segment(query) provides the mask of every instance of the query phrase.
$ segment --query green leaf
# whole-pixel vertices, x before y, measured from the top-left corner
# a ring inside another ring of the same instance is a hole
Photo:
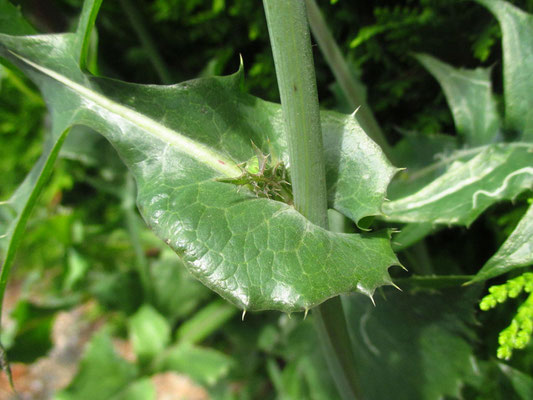
[[[222,353],[212,349],[203,348],[184,343],[169,348],[155,363],[155,369],[160,372],[165,371],[172,371],[185,374],[200,383],[206,385],[214,385],[222,378],[227,375],[234,363],[231,358]]]
[[[107,308],[121,310],[129,314],[134,312],[141,306],[142,300],[139,295],[142,291],[142,287],[138,275],[132,271],[112,271],[114,272],[95,273],[89,291],[99,302]]]
[[[134,174],[138,185],[138,205],[148,225],[187,262],[188,270],[203,283],[238,306],[248,310],[275,309],[290,312],[308,309],[339,293],[355,290],[371,295],[376,287],[390,283],[387,269],[398,262],[391,249],[388,233],[344,234],[330,232],[312,224],[287,204],[258,196],[244,187],[222,182],[221,178],[236,178],[242,173],[237,164],[248,160],[255,155],[253,143],[287,164],[288,153],[283,131],[280,106],[265,102],[241,92],[242,73],[226,77],[208,78],[170,86],[144,86],[91,77],[82,73],[72,56],[76,48],[72,34],[30,37],[0,36],[0,52],[25,70],[41,89],[53,112],[63,117],[63,127],[80,124],[89,126],[106,136]],[[367,216],[380,214],[380,207],[388,182],[395,171],[375,144],[362,131],[354,117],[325,111],[322,116],[330,197],[335,207],[357,221]]]
[[[417,132],[401,132],[405,136],[393,147],[393,156],[396,161],[406,169],[399,172],[389,186],[387,193],[387,197],[393,200],[410,195],[419,190],[441,175],[446,171],[446,165],[438,161],[458,149],[457,137],[441,134],[425,134]]]
[[[437,79],[443,90],[452,113],[458,133],[463,136],[466,144],[470,146],[477,146],[492,143],[496,138],[500,128],[500,122],[495,100],[493,95],[489,69],[478,68],[474,70],[460,69],[455,68],[426,54],[418,54],[414,57]]]
[[[181,342],[193,343],[192,344],[201,342],[208,336],[219,329],[236,314],[237,310],[235,307],[221,300],[215,300],[197,312],[180,326],[176,333],[176,339]]]
[[[274,355],[279,359],[283,359],[287,363],[284,368],[291,364],[295,365],[301,377],[297,378],[299,382],[291,382],[284,379],[286,384],[303,386],[301,390],[309,393],[304,396],[294,398],[310,398],[316,400],[320,400],[324,399],[333,400],[340,398],[331,373],[325,373],[324,367],[328,364],[321,351],[317,351],[321,345],[314,321],[311,319],[315,318],[313,313],[306,321],[297,321],[291,324],[280,322],[280,333],[281,335],[276,346]]]
[[[533,16],[521,10],[510,3],[498,0],[475,0],[488,8],[498,19],[502,32],[503,59],[504,63],[503,73],[504,77],[504,90],[506,122],[509,127],[521,133],[522,141],[533,141],[533,116],[531,112],[533,108],[533,81],[531,77],[533,73]]]
[[[533,103],[533,98],[528,69],[532,63],[528,61],[533,55],[531,40],[533,32],[532,17],[507,3],[495,0],[478,0],[496,13],[502,26],[504,41],[506,119],[509,126],[523,132],[524,141],[508,144],[482,146],[464,150],[458,150],[451,154],[441,154],[441,160],[420,168],[410,168],[394,181],[389,192],[394,201],[384,204],[383,211],[391,221],[419,223],[470,225],[487,207],[498,201],[513,198],[533,186],[533,153],[527,141],[531,140],[533,128],[530,110]],[[464,135],[468,144],[478,145],[497,139],[498,123],[497,112],[491,92],[488,70],[458,70],[426,55],[416,56],[441,83],[454,117],[458,131]],[[442,172],[444,166],[447,170]]]
[[[15,325],[12,331],[3,337],[3,339],[9,347],[7,351],[8,358],[12,362],[22,362],[29,363],[33,362],[38,358],[46,355],[52,346],[51,336],[52,328],[58,308],[44,307],[34,304],[26,300],[20,300],[10,314],[10,318],[14,321]]]
[[[366,299],[361,296],[355,296],[344,298],[351,330],[360,381],[364,397],[369,399],[422,400],[435,400],[448,397],[459,398],[462,385],[476,377],[476,363],[470,343],[474,337],[471,326],[475,323],[474,314],[479,288],[459,289],[455,288],[438,292],[415,291],[402,293],[391,290],[384,290],[385,298],[375,307]]]
[[[103,0],[84,0],[83,6],[83,10],[80,17],[76,34],[79,59],[79,64],[81,69],[84,70],[87,68],[87,61],[90,48],[90,39],[101,4]]]
[[[533,205],[531,205],[514,230],[498,250],[485,264],[472,280],[471,282],[483,281],[506,273],[516,268],[525,267],[533,264]]]
[[[486,209],[493,204],[504,199],[513,199],[522,192],[533,187],[533,145],[525,143],[512,143],[508,144],[497,144],[456,152],[438,163],[448,162],[452,164],[445,173],[414,194],[384,204],[383,209],[390,221],[406,222],[469,225]],[[475,156],[465,162],[460,159],[471,157]]]
[[[115,396],[112,397],[111,400],[156,400],[156,390],[150,378],[141,378],[143,379],[136,380]]]
[[[498,366],[501,371],[510,381],[513,388],[520,397],[520,399],[525,400],[533,398],[533,378],[529,375],[502,363],[498,363]]]
[[[67,260],[67,269],[63,284],[63,290],[69,291],[73,289],[84,277],[89,269],[89,261],[73,247],[68,249]]]
[[[5,0],[0,0],[0,28],[2,32],[7,34],[14,35],[27,35],[36,33],[34,28],[24,19],[21,13],[19,8],[12,5],[9,1]]]
[[[209,290],[190,275],[183,264],[171,249],[165,248],[156,262],[152,264],[151,271],[151,281],[154,293],[154,307],[167,318],[171,325],[178,319],[187,316],[198,307],[200,303],[210,296]]]
[[[0,215],[4,216],[8,215],[8,219],[5,223],[5,231],[0,233],[0,245],[3,260],[0,275],[0,316],[1,314],[1,303],[16,251],[21,241],[28,219],[40,193],[51,174],[53,166],[63,142],[70,128],[68,122],[70,118],[68,107],[57,112],[53,110],[51,114],[52,128],[45,140],[43,147],[43,153],[24,181],[8,200],[0,203],[0,207],[5,207],[8,211],[3,211]],[[77,54],[81,55],[81,49],[84,45],[84,41],[80,36],[87,30],[93,29],[91,23],[95,23],[93,18],[84,27],[81,23],[77,34],[65,34],[66,42],[70,43],[72,49],[78,49]],[[86,1],[81,16],[82,21],[85,15],[92,13],[93,1]],[[0,18],[0,32],[7,32],[13,28],[10,21],[5,27],[6,20]],[[0,5],[8,9],[6,0],[0,0]],[[43,93],[49,93],[50,88],[42,87]],[[4,47],[0,46],[0,55],[5,51]],[[52,41],[50,49],[55,49]],[[31,42],[31,38],[25,40]],[[52,90],[59,95],[58,91]]]
[[[381,150],[364,132],[358,123],[354,115],[342,115],[338,113],[322,111],[321,118],[326,167],[326,178],[330,207],[339,211],[357,223],[362,219],[369,216],[382,215],[381,208],[389,183],[398,170],[391,165]],[[276,105],[277,113],[273,135],[279,140],[284,142],[283,129],[281,123],[281,108]],[[283,146],[284,159],[288,159],[288,149]]]
[[[129,336],[138,359],[142,363],[146,363],[151,360],[165,348],[170,341],[171,329],[164,317],[162,316],[149,305],[144,305],[128,320],[129,330]]]
[[[56,399],[61,400],[109,399],[126,387],[135,377],[137,373],[136,367],[118,356],[114,351],[110,336],[104,331],[100,331],[94,335],[88,345],[79,367],[79,371],[67,388],[57,394]]]

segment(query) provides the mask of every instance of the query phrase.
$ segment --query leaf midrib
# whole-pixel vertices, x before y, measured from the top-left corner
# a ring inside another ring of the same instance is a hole
[[[234,161],[210,148],[187,137],[136,111],[111,100],[103,95],[73,81],[65,76],[38,64],[22,56],[10,51],[10,53],[25,63],[52,79],[58,82],[76,93],[85,99],[129,122],[162,141],[174,146],[177,150],[190,156],[214,170],[228,177],[234,178],[240,176],[242,172]]]
[[[408,181],[411,182],[417,179],[423,178],[423,177],[439,168],[450,164],[454,161],[467,157],[476,155],[491,147],[504,146],[510,148],[530,148],[533,152],[533,143],[521,142],[512,142],[508,143],[492,144],[479,146],[464,150],[456,150],[451,156],[445,157],[438,161],[422,168],[414,172],[408,177]]]

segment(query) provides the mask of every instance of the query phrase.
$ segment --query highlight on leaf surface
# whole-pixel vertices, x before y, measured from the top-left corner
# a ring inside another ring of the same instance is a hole
[[[415,56],[438,81],[443,90],[452,113],[457,134],[468,147],[450,152],[441,142],[442,149],[438,159],[431,163],[408,170],[402,177],[407,179],[407,190],[399,190],[399,195],[384,205],[383,210],[389,221],[409,223],[425,223],[468,226],[489,207],[499,201],[512,200],[533,187],[533,154],[531,105],[533,101],[531,71],[533,52],[533,16],[504,1],[496,0],[476,0],[491,11],[498,20],[502,29],[505,118],[499,116],[488,69],[466,69],[453,67],[426,54],[419,54]],[[434,152],[439,142],[435,137],[426,147]],[[396,158],[401,160],[402,141],[394,151],[400,153]],[[509,141],[513,135],[517,140]]]
[[[288,151],[284,135],[280,106],[241,92],[242,70],[230,76],[199,79],[169,86],[139,85],[91,76],[80,69],[80,32],[74,33],[17,37],[0,34],[0,55],[22,69],[41,90],[52,114],[52,140],[57,149],[61,147],[60,135],[74,125],[85,125],[104,135],[115,148],[136,179],[138,190],[137,202],[142,215],[153,231],[182,257],[191,273],[207,286],[236,305],[247,310],[274,309],[289,312],[306,310],[338,294],[355,290],[371,295],[377,287],[391,283],[387,268],[399,264],[390,246],[389,233],[385,231],[359,234],[332,233],[312,224],[290,206],[290,194],[287,177]],[[369,139],[352,116],[322,112],[328,190],[331,206],[357,222],[368,216],[379,215],[387,186],[396,169],[392,167],[377,145]],[[239,165],[253,158],[257,159],[257,173],[247,164],[245,175]],[[271,160],[266,154],[275,154],[278,161]]]

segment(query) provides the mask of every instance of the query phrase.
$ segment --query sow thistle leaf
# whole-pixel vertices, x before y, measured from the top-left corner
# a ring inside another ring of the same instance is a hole
[[[498,201],[506,199],[513,199],[522,192],[533,187],[533,145],[526,143],[512,143],[508,144],[497,144],[455,153],[452,157],[457,157],[456,161],[449,167],[448,171],[412,195],[384,204],[383,210],[391,221],[406,222],[427,222],[449,224],[469,225],[488,207]],[[462,154],[467,157],[477,153],[479,153],[467,161],[460,161],[458,156]]]
[[[375,307],[365,303],[365,299],[357,295],[344,298],[353,346],[357,362],[355,367],[360,379],[362,395],[367,399],[434,400],[445,398],[461,398],[461,387],[466,383],[474,382],[479,377],[471,343],[475,337],[472,327],[476,322],[474,316],[480,288],[472,287],[466,289],[456,288],[437,291],[413,290],[402,293],[392,290],[384,290],[386,297]]]
[[[529,265],[533,265],[533,204],[520,221],[514,230],[499,249],[487,262],[472,280],[471,282],[478,282],[498,276],[508,272],[516,268],[525,267]]]
[[[389,233],[343,234],[330,232],[312,224],[287,204],[257,196],[244,187],[222,182],[219,178],[238,177],[242,172],[238,164],[247,161],[255,154],[252,142],[265,153],[271,153],[288,165],[288,158],[280,107],[241,92],[242,71],[232,76],[202,79],[171,86],[136,85],[84,75],[75,56],[79,35],[64,34],[23,37],[0,36],[0,53],[25,71],[39,87],[56,118],[65,129],[76,124],[86,125],[101,133],[111,142],[134,175],[138,185],[138,205],[148,225],[185,260],[190,272],[207,286],[245,310],[275,309],[290,312],[308,309],[339,293],[355,290],[371,295],[376,287],[391,283],[387,269],[398,261],[391,249]],[[380,208],[389,180],[396,171],[388,162],[378,147],[363,132],[353,117],[325,111],[322,116],[326,151],[329,194],[333,206],[357,222],[367,216],[380,214]]]
[[[498,0],[475,0],[489,9],[499,21],[503,36],[502,44],[503,48],[504,67],[503,71],[504,81],[505,115],[507,125],[521,133],[521,140],[528,141],[533,141],[533,115],[531,111],[533,107],[533,61],[533,16],[521,10],[510,3]]]
[[[447,165],[435,161],[445,154],[450,154],[457,150],[458,147],[457,138],[449,135],[441,134],[435,134],[429,135],[416,132],[402,132],[405,136],[393,147],[393,155],[395,160],[406,169],[398,173],[396,177],[391,183],[388,189],[388,198],[393,200],[410,195],[419,190],[444,173],[446,170]]]
[[[487,144],[499,139],[499,121],[489,79],[489,71],[481,69],[473,70],[456,69],[427,55],[417,55],[418,59],[436,78],[442,86],[454,117],[458,133],[464,135],[467,145],[487,145],[441,154],[442,159],[427,166],[413,168],[401,174],[391,187],[390,194],[394,201],[384,205],[383,210],[391,221],[420,223],[469,225],[487,208],[495,202],[516,197],[520,193],[533,187],[533,147],[530,143],[533,136],[533,119],[530,112],[533,105],[533,88],[531,79],[533,60],[533,17],[506,2],[495,0],[476,0],[491,10],[499,20],[503,32],[505,97],[507,126],[521,133],[521,141],[508,144]]]
[[[456,69],[426,54],[417,54],[416,57],[424,66],[439,82],[443,90],[452,113],[457,131],[462,135],[469,146],[477,146],[492,143],[500,130],[500,123],[490,79],[490,69],[479,68],[474,70]]]

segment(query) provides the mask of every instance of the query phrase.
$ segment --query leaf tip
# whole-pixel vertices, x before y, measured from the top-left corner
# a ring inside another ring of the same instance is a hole
[[[304,318],[302,319],[306,320],[309,310],[307,307],[304,312]]]

